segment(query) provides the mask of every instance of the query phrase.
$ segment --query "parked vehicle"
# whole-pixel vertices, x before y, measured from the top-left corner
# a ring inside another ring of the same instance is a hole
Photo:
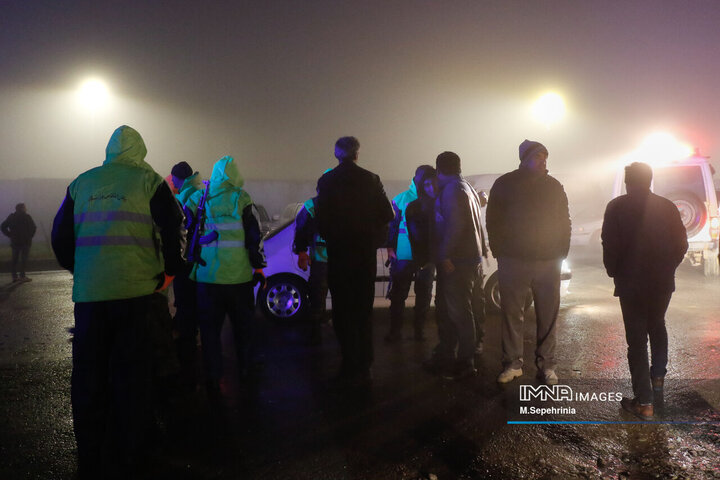
[[[292,320],[302,318],[307,308],[309,271],[303,271],[297,267],[297,257],[292,251],[295,227],[294,216],[281,223],[264,237],[264,247],[268,265],[265,269],[267,280],[267,287],[263,290],[256,289],[256,301],[268,318]],[[497,261],[490,255],[488,260],[482,264],[485,275],[485,291],[488,308],[492,310],[500,309],[500,298],[497,277]],[[375,297],[385,297],[388,288],[389,278],[389,269],[386,265],[387,253],[385,248],[379,248],[377,252],[377,271]],[[489,193],[491,185],[501,174],[490,174],[488,175],[473,175],[465,178],[480,192]],[[562,263],[561,296],[567,293],[572,274],[567,260]],[[295,216],[303,204],[291,204],[285,209],[288,213],[291,205],[298,205]]]

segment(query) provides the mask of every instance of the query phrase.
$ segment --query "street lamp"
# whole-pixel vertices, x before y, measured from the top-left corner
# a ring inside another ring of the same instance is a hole
[[[549,92],[542,95],[533,105],[533,113],[535,117],[548,128],[549,128],[551,124],[557,123],[565,114],[566,109],[564,100],[560,95],[554,92]]]
[[[97,78],[89,78],[82,83],[79,88],[77,94],[78,101],[82,106],[91,111],[96,111],[103,108],[108,104],[110,97],[110,93],[108,87],[105,82]]]

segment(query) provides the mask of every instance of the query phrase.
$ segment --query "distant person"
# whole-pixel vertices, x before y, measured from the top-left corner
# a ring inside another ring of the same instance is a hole
[[[413,280],[415,293],[414,320],[414,338],[418,341],[424,340],[424,326],[432,298],[432,289],[435,273],[434,264],[429,262],[419,263],[416,259],[417,254],[413,250],[408,231],[407,218],[406,212],[409,205],[421,197],[428,198],[427,194],[423,191],[423,182],[428,172],[435,173],[435,169],[428,165],[422,165],[416,169],[415,174],[408,189],[395,196],[391,202],[396,217],[390,222],[387,252],[390,263],[390,288],[388,294],[390,301],[390,329],[384,340],[389,343],[394,343],[402,339],[402,326],[404,317],[405,305]]]
[[[144,160],[147,150],[139,133],[127,125],[115,130],[106,148],[106,158],[103,164],[82,174],[71,183],[53,224],[52,247],[61,266],[73,273],[74,329],[71,398],[78,455],[78,477],[82,479],[104,478],[108,474],[106,456],[110,451],[117,455],[120,476],[127,479],[141,474],[149,449],[148,434],[152,423],[153,327],[157,297],[153,294],[166,288],[183,265],[182,251],[184,238],[183,215],[166,182]]]
[[[310,344],[318,344],[322,342],[321,325],[325,322],[326,312],[326,303],[328,291],[327,248],[324,238],[318,233],[318,229],[316,216],[317,212],[317,197],[313,197],[305,202],[295,218],[295,232],[293,244],[293,251],[298,257],[298,268],[304,271],[311,270],[308,281],[309,287],[309,312],[310,332],[308,340]]]
[[[370,386],[372,379],[370,367],[373,361],[372,328],[371,319],[374,299],[377,249],[385,243],[388,223],[393,219],[393,211],[379,177],[357,165],[360,144],[355,137],[342,137],[335,143],[335,155],[339,162],[338,166],[321,177],[318,182],[317,213],[319,233],[326,239],[328,252],[328,282],[332,300],[332,313],[333,325],[342,351],[342,365],[337,379],[339,387],[362,388]]]
[[[559,309],[561,264],[569,250],[571,228],[567,197],[561,183],[547,173],[548,150],[540,143],[526,139],[519,146],[520,167],[498,178],[491,189],[487,206],[486,219],[491,251],[498,261],[498,277],[503,326],[502,330],[503,370],[497,378],[498,383],[507,383],[523,374],[523,328],[526,299],[530,290],[534,299],[536,318],[536,347],[535,354],[538,379],[549,385],[557,384],[555,352],[556,346],[556,323]]]
[[[461,175],[461,158],[455,153],[446,151],[437,156],[436,163],[439,192],[435,205],[434,256],[438,272],[436,292],[436,313],[439,331],[439,343],[435,349],[432,358],[424,365],[431,371],[459,381],[477,374],[474,361],[476,338],[473,304],[473,294],[476,284],[482,281],[482,257],[486,252],[485,239],[481,221],[480,199],[474,189]]]
[[[15,208],[15,212],[10,214],[7,218],[0,226],[1,232],[10,238],[12,255],[11,268],[13,282],[21,282],[32,281],[26,274],[26,265],[33,238],[36,231],[36,226],[32,218],[27,212],[25,203],[18,203]]]
[[[603,261],[608,275],[614,279],[615,287],[614,295],[619,297],[625,328],[628,347],[628,360],[632,383],[634,399],[622,398],[621,406],[643,420],[651,420],[654,414],[653,401],[653,391],[660,393],[663,389],[668,357],[668,340],[664,317],[675,287],[674,278],[675,270],[682,261],[688,248],[687,235],[677,207],[669,200],[651,192],[652,168],[644,163],[635,162],[625,168],[625,181],[627,193],[608,202],[602,228]],[[647,343],[650,339],[651,365],[648,365]]]
[[[214,398],[220,394],[220,381],[223,376],[223,364],[221,334],[224,321],[227,315],[232,325],[239,380],[246,381],[252,372],[252,361],[250,335],[250,325],[255,313],[254,286],[259,282],[262,288],[265,284],[263,269],[266,263],[259,223],[255,216],[251,197],[243,188],[244,180],[233,157],[225,155],[215,163],[210,180],[206,209],[205,228],[200,242],[202,246],[200,254],[202,261],[194,265],[190,278],[197,283],[197,302],[207,393]],[[196,216],[203,190],[198,190],[191,195],[186,205]]]
[[[196,386],[196,365],[198,328],[197,309],[197,284],[190,277],[192,264],[187,264],[178,273],[173,281],[174,304],[176,311],[173,321],[173,329],[176,334],[175,345],[180,366],[181,386],[185,391],[194,391]],[[185,207],[190,197],[198,191],[202,191],[204,186],[198,172],[194,172],[189,163],[182,161],[172,167],[170,178],[173,186],[177,192],[175,196],[182,207],[186,217],[185,226],[188,233],[185,246],[190,245],[190,237],[194,221],[191,210]]]

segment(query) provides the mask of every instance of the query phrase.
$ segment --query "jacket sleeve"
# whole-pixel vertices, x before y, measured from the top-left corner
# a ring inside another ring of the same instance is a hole
[[[74,233],[74,202],[71,197],[68,189],[64,200],[54,219],[51,235],[51,245],[57,260],[61,267],[74,273],[75,234]]]
[[[36,233],[37,227],[32,217],[28,216],[30,224],[30,238],[34,237],[35,233]]]
[[[186,232],[184,224],[184,215],[180,206],[166,182],[161,182],[150,202],[151,215],[155,223],[159,228],[161,239],[161,246],[165,267],[165,272],[172,277],[182,271],[185,265],[185,259],[183,255],[185,248]]]
[[[385,246],[389,248],[397,249],[397,243],[399,232],[399,227],[402,220],[402,214],[400,210],[394,201],[390,203],[392,203],[392,207],[394,214],[394,218],[390,221],[389,225],[387,242]]]
[[[298,213],[295,222],[295,232],[293,246],[293,251],[296,255],[302,252],[307,252],[308,248],[311,246],[312,242],[313,219],[305,207],[302,207]]]
[[[674,244],[674,248],[673,250],[676,267],[680,265],[682,262],[688,249],[687,232],[683,223],[677,207],[673,204],[669,210],[672,212],[669,216],[671,219],[671,240]]]
[[[377,236],[374,240],[374,247],[379,248],[386,244],[388,235],[388,229],[389,223],[393,220],[395,216],[392,205],[388,199],[379,176],[375,175],[376,186],[374,194],[375,197],[373,201],[376,223],[376,234]]]
[[[468,219],[472,216],[469,203],[469,199],[465,193],[454,187],[445,188],[442,193],[441,206],[441,212],[444,222],[444,226],[443,237],[440,242],[438,260],[442,261],[446,259],[450,259],[460,239]]]
[[[620,251],[620,234],[616,215],[612,201],[606,208],[601,233],[603,253],[603,262],[608,276],[614,278],[618,271],[618,259]]]
[[[243,210],[242,215],[242,219],[245,236],[245,244],[249,254],[250,263],[254,269],[261,269],[267,266],[259,223],[253,212],[253,205],[249,204]]]
[[[491,189],[486,209],[486,225],[489,247],[494,257],[501,256],[503,240],[503,218],[505,214],[504,198],[501,186],[496,182]]]
[[[559,186],[557,210],[559,230],[558,232],[559,243],[558,248],[562,258],[566,258],[568,255],[570,247],[571,231],[571,221],[569,211],[569,207],[567,195],[560,183]]]
[[[12,213],[5,221],[4,220],[0,226],[0,229],[4,235],[10,237],[11,234],[9,226]]]

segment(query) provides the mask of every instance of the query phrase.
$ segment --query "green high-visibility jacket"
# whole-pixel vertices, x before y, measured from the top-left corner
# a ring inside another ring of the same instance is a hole
[[[179,191],[175,196],[179,203],[184,206],[192,195],[198,190],[200,190],[204,188],[200,177],[199,172],[195,172],[194,174],[184,180],[182,185]]]
[[[69,193],[74,203],[75,253],[73,302],[90,302],[132,298],[153,293],[164,270],[159,238],[150,211],[150,202],[158,187],[164,180],[144,160],[147,150],[139,133],[130,127],[122,126],[115,131],[106,147],[106,159],[102,166],[94,168],[80,175],[69,187]]]
[[[418,198],[416,187],[414,181],[411,181],[410,188],[394,197],[392,201],[396,206],[400,214],[400,221],[398,226],[398,230],[396,250],[396,255],[398,260],[412,260],[412,251],[408,233],[405,213],[407,205]]]
[[[213,231],[218,233],[217,239],[201,247],[201,257],[206,263],[205,267],[196,262],[191,273],[191,279],[201,283],[224,284],[246,283],[252,280],[253,272],[248,251],[245,245],[245,233],[242,218],[243,210],[252,203],[249,194],[241,188],[244,181],[232,157],[226,155],[215,163],[210,181],[210,186],[206,203],[206,221],[203,236]],[[196,215],[198,205],[204,192],[200,190],[192,194],[188,200],[187,205]]]

